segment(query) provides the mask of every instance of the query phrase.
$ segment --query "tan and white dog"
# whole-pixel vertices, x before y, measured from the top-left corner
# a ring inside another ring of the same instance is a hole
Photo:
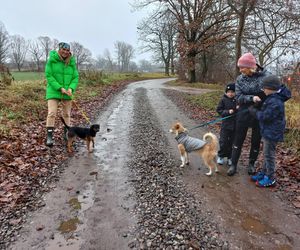
[[[187,129],[183,127],[182,123],[177,122],[170,128],[170,132],[176,135],[175,139],[176,139],[178,143],[178,147],[181,157],[182,164],[179,166],[182,167],[189,164],[189,160],[188,153],[192,152],[196,152],[201,156],[203,160],[205,165],[209,168],[209,172],[205,175],[212,176],[212,170],[215,169],[215,172],[218,172],[218,168],[216,163],[216,159],[218,147],[218,140],[216,136],[212,133],[207,133],[203,135],[203,140],[196,138],[188,136]]]

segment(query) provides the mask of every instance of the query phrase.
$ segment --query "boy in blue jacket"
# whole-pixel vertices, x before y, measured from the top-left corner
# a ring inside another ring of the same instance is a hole
[[[275,75],[271,75],[263,78],[263,90],[267,97],[266,98],[261,108],[259,111],[253,107],[249,108],[250,113],[255,116],[259,120],[260,130],[262,136],[263,144],[263,149],[264,161],[262,170],[251,177],[251,180],[256,182],[256,185],[260,187],[267,187],[275,185],[276,181],[274,176],[275,172],[275,160],[276,146],[278,142],[283,141],[284,134],[285,128],[285,113],[284,102],[291,98],[291,93],[285,86],[281,84],[280,80]]]

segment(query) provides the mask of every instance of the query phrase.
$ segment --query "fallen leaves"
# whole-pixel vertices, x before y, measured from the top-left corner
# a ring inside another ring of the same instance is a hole
[[[30,116],[31,122],[16,127],[11,127],[9,136],[4,136],[0,137],[0,232],[0,243],[5,242],[8,230],[13,231],[21,221],[21,217],[25,214],[28,209],[34,209],[41,206],[39,200],[42,193],[50,189],[49,183],[57,179],[66,161],[69,157],[65,149],[63,138],[63,127],[58,121],[54,133],[55,146],[51,148],[46,147],[44,143],[46,136],[45,122]],[[106,86],[100,94],[102,95],[89,100],[76,100],[79,107],[91,118],[96,117],[99,111],[110,99],[114,95],[127,85],[131,81],[125,81],[115,84]],[[77,125],[87,125],[85,120],[80,111],[74,107],[72,111],[72,116],[73,122]],[[47,112],[47,107],[45,102],[44,109],[40,111],[42,115],[46,120]],[[42,227],[37,227],[37,230],[42,230]],[[12,126],[8,122],[5,126]]]

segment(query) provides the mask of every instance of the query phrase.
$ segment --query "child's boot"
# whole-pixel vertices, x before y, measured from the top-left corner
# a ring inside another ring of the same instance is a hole
[[[276,180],[273,178],[271,178],[265,175],[263,179],[259,181],[256,182],[256,185],[259,187],[270,187],[275,185],[276,184]]]
[[[264,172],[257,172],[256,174],[251,176],[251,180],[254,182],[261,181],[264,177],[265,173],[264,175]]]
[[[222,157],[218,157],[217,160],[217,162],[219,165],[223,165],[224,163],[224,158]]]
[[[249,161],[248,170],[248,174],[251,175],[255,174],[255,169],[256,171],[255,164],[255,160],[251,159]]]

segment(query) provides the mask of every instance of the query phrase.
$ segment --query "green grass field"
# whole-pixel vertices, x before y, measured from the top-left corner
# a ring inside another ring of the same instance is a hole
[[[151,79],[152,78],[163,78],[168,77],[161,73],[109,73],[105,72],[104,74],[103,72],[103,77],[106,81],[110,82],[112,81],[126,79],[134,77],[138,77],[143,78],[143,77]],[[16,81],[21,81],[40,80],[44,80],[45,76],[44,72],[21,72],[13,71],[15,72],[11,72],[13,76]]]
[[[44,72],[11,72],[13,76],[16,81],[22,81],[39,80],[43,80],[44,78]]]

